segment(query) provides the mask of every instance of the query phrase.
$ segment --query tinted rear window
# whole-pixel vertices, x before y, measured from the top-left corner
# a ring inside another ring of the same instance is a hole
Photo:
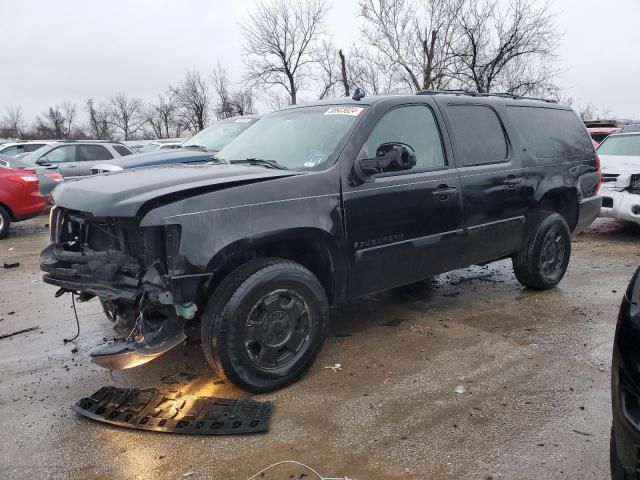
[[[132,152],[127,148],[123,146],[119,145],[114,145],[113,148],[122,156],[130,155]]]
[[[510,117],[522,136],[528,149],[535,153],[538,158],[550,158],[579,156],[594,152],[589,136],[574,111],[535,107],[508,106],[507,109]]]
[[[492,108],[482,105],[448,105],[448,112],[451,122],[456,143],[462,158],[462,166],[468,166],[504,162],[508,156],[508,145],[501,122],[496,113]]]

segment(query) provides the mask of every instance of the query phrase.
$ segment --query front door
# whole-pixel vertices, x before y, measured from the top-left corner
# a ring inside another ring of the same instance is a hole
[[[409,146],[415,151],[417,163],[412,169],[400,172],[382,172],[367,183],[345,183],[343,191],[346,232],[350,247],[349,297],[353,297],[417,281],[449,269],[462,240],[462,213],[460,179],[457,171],[448,159],[442,132],[438,125],[440,116],[427,98],[424,103],[395,106],[381,115],[358,154],[358,158],[373,158],[380,145],[387,143],[401,143]]]
[[[76,145],[62,145],[51,150],[45,155],[39,159],[39,163],[44,164],[50,164],[58,166],[60,173],[66,178],[71,178],[78,175],[78,165],[76,155]]]

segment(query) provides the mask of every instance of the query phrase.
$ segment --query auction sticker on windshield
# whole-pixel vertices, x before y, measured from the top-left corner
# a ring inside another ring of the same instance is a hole
[[[356,116],[360,114],[363,109],[362,107],[352,106],[335,106],[328,109],[323,115],[343,115]]]

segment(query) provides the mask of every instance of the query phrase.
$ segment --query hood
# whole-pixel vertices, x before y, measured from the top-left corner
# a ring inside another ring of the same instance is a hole
[[[640,174],[640,156],[629,156],[599,155],[601,163],[601,171],[603,175],[603,182],[602,187],[617,190],[624,190],[629,186],[631,174]],[[607,175],[612,179],[607,181]]]
[[[195,149],[181,149],[161,150],[130,155],[100,162],[100,165],[108,164],[118,166],[123,169],[127,169],[146,166],[151,166],[180,163],[203,162],[209,161],[215,152],[206,152]]]
[[[602,173],[621,174],[631,174],[640,173],[640,156],[627,156],[605,155],[599,155],[601,165]]]
[[[98,217],[135,217],[140,209],[147,202],[165,198],[175,198],[175,194],[182,193],[186,196],[252,183],[302,174],[302,172],[270,169],[258,166],[240,165],[186,165],[181,164],[155,168],[143,168],[86,177],[64,182],[57,187],[53,195],[56,204],[66,208],[90,213]]]

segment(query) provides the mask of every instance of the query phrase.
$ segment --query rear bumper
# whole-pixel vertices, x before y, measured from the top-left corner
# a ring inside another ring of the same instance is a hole
[[[610,218],[640,223],[640,195],[624,191],[618,191],[605,189],[601,192],[603,197],[603,206],[599,216]]]
[[[14,220],[16,222],[33,218],[41,214],[46,209],[47,205],[45,198],[40,192],[34,192],[26,196],[21,199],[19,207],[14,206],[12,209]]]
[[[583,200],[579,203],[578,216],[578,220],[573,232],[573,234],[578,234],[591,225],[598,216],[600,212],[602,203],[602,197],[598,196],[594,196]]]

